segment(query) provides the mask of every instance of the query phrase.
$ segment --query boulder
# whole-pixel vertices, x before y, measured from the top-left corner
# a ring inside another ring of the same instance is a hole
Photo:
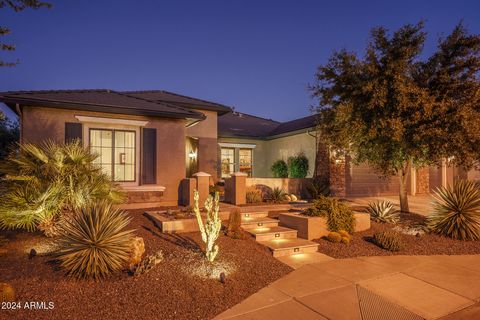
[[[8,302],[15,301],[15,292],[13,288],[10,284],[4,283],[0,283],[0,302]]]
[[[144,243],[143,238],[139,237],[134,237],[130,245],[131,250],[130,252],[130,256],[127,265],[128,270],[132,270],[141,262],[142,258],[143,255],[145,251],[145,247]]]

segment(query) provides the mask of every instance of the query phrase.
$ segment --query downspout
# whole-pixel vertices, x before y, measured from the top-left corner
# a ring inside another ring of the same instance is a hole
[[[20,135],[19,140],[21,144],[23,141],[23,114],[21,110],[20,106],[17,102],[15,105],[15,107],[16,111],[19,117],[20,129]]]

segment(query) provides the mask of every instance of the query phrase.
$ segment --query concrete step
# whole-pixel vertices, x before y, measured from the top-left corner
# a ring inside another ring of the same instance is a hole
[[[292,239],[281,239],[258,242],[263,245],[264,245],[270,249],[274,257],[279,257],[297,254],[304,253],[313,253],[318,251],[318,243],[313,242],[308,240],[297,238]]]
[[[277,219],[274,219],[266,217],[263,217],[259,218],[247,218],[242,220],[242,222],[241,227],[246,230],[262,227],[277,227],[279,222]]]
[[[254,236],[257,241],[265,241],[277,239],[286,239],[297,238],[297,230],[292,229],[278,226],[279,227],[260,227],[248,230],[248,232]]]
[[[261,218],[268,217],[268,212],[266,211],[259,211],[257,212],[241,212],[242,220],[244,219],[253,218]]]

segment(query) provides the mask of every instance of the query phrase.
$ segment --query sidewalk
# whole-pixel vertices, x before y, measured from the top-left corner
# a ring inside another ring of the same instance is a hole
[[[305,265],[273,283],[215,318],[236,320],[245,319],[297,319],[301,320],[318,319],[474,319],[480,319],[480,255],[470,256],[404,256],[364,257],[352,259],[340,259]]]

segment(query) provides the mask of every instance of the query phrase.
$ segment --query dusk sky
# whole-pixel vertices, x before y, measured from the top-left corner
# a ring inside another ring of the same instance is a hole
[[[439,35],[449,33],[462,18],[470,32],[480,33],[480,1],[357,1],[207,1],[69,1],[51,0],[53,9],[27,10],[18,14],[6,8],[0,10],[0,25],[10,27],[14,33],[1,41],[15,43],[18,49],[12,53],[1,52],[3,60],[21,60],[15,68],[0,68],[0,91],[15,90],[106,88],[117,90],[135,90],[162,89],[233,106],[236,110],[281,121],[289,120],[308,115],[312,102],[306,86],[313,81],[317,65],[325,63],[333,51],[343,48],[363,53],[371,28],[377,26],[395,29],[406,23],[415,23],[424,18],[429,36],[425,50],[426,55],[433,50]]]

